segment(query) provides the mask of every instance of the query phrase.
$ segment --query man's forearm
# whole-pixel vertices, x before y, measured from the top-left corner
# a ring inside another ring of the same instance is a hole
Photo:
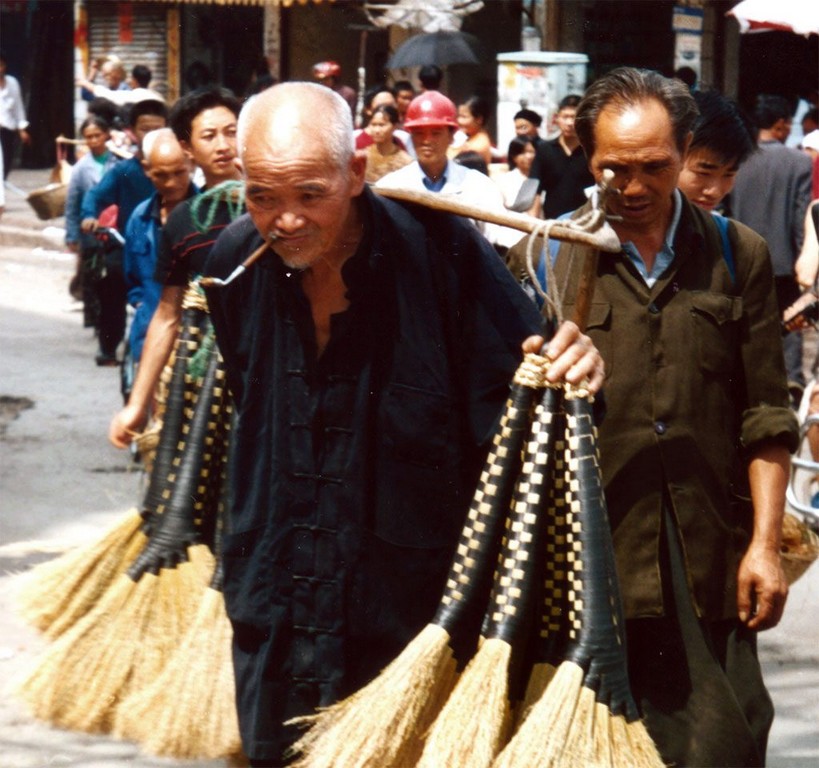
[[[740,620],[751,629],[759,631],[776,626],[782,616],[788,592],[788,586],[782,567],[780,553],[782,534],[782,524],[785,508],[785,495],[789,474],[789,455],[787,449],[781,446],[769,445],[758,450],[750,461],[749,478],[754,512],[752,539],[739,567],[737,578],[737,607]]]
[[[129,404],[140,409],[143,413],[147,412],[163,369],[169,358],[178,332],[179,315],[169,312],[161,312],[157,310],[149,324],[137,373],[129,399]]]
[[[752,544],[769,547],[778,553],[781,544],[782,524],[785,506],[785,497],[790,469],[790,458],[787,448],[770,444],[756,452],[749,465],[749,480],[754,513]]]

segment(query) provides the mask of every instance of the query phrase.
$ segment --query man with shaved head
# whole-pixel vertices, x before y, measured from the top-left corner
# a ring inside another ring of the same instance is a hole
[[[239,151],[249,213],[224,230],[206,263],[205,275],[224,279],[257,248],[267,246],[261,258],[236,280],[208,288],[208,300],[238,417],[232,440],[230,516],[223,544],[225,602],[233,626],[238,712],[244,749],[254,766],[282,766],[298,731],[284,722],[345,697],[373,678],[433,616],[494,427],[523,351],[540,350],[540,319],[493,249],[470,222],[446,214],[377,197],[364,183],[365,162],[354,154],[350,111],[343,99],[329,89],[309,83],[285,83],[267,90],[248,101],[239,119]],[[544,350],[554,361],[549,377],[599,386],[603,373],[599,354],[573,324],[567,322]]]
[[[151,196],[136,207],[130,217],[125,231],[124,270],[129,302],[135,309],[129,336],[132,354],[135,361],[139,361],[147,329],[159,300],[161,286],[154,280],[160,231],[170,213],[177,205],[197,192],[191,180],[193,166],[171,128],[161,128],[147,134],[142,143],[143,163],[145,171],[155,190]]]

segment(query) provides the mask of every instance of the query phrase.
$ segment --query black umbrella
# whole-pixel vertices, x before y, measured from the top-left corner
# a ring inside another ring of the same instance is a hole
[[[462,32],[439,31],[439,32],[421,34],[410,38],[397,48],[387,64],[387,68],[392,69],[417,66],[434,65],[441,67],[453,64],[479,64],[485,57],[479,40],[473,35]]]

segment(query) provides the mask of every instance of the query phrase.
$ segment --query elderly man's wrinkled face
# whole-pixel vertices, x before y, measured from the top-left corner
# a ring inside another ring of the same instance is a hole
[[[589,166],[596,181],[600,181],[603,171],[610,168],[615,174],[613,186],[620,191],[620,195],[611,199],[608,208],[611,213],[622,217],[622,223],[614,223],[615,231],[634,230],[646,231],[667,226],[672,208],[672,197],[683,163],[683,154],[677,146],[669,114],[660,103],[653,99],[633,105],[609,105],[601,111],[594,130],[595,147]]]
[[[341,167],[333,157],[320,130],[307,121],[282,127],[273,120],[256,119],[247,129],[247,135],[243,138],[242,163],[245,181],[247,209],[257,229],[265,236],[276,233],[273,249],[286,265],[294,269],[308,269],[321,260],[331,258],[342,244],[346,234],[353,198],[361,193],[364,183],[365,160],[353,157],[348,165]]]
[[[147,167],[146,172],[165,205],[171,207],[186,199],[191,179],[192,165],[178,143],[175,147],[170,148],[166,146],[153,150]]]

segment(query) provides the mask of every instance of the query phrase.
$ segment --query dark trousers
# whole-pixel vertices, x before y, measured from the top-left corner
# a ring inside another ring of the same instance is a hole
[[[747,768],[764,765],[768,734],[773,718],[772,702],[764,686],[756,652],[756,635],[736,620],[705,622],[697,620],[687,586],[675,529],[665,524],[666,533],[661,550],[662,573],[671,575],[664,585],[665,617],[628,620],[627,625],[629,675],[633,693],[644,717],[647,729],[655,742],[665,763],[676,766],[735,768]]]
[[[119,261],[109,261],[105,274],[96,285],[99,299],[98,333],[100,352],[105,355],[115,355],[118,347],[124,336],[126,324],[126,314],[127,292],[120,259]]]
[[[0,128],[0,146],[2,147],[3,167],[3,178],[5,179],[9,174],[19,138],[18,131],[5,128]]]

